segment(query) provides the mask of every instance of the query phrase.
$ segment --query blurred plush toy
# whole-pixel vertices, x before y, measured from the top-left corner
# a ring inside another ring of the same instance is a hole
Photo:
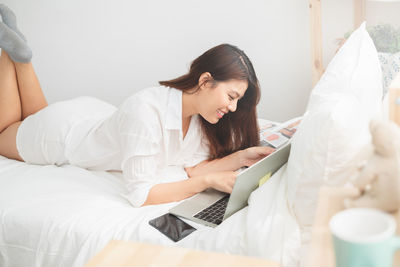
[[[356,179],[352,182],[354,186],[360,190],[360,196],[356,199],[346,199],[344,204],[347,208],[354,207],[366,207],[375,208],[391,212],[396,211],[400,206],[400,128],[392,122],[384,122],[373,120],[370,124],[370,130],[372,137],[372,143],[374,146],[374,152],[365,165]]]

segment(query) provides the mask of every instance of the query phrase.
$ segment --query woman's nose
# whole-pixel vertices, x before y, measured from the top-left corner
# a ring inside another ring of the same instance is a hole
[[[231,102],[228,107],[229,111],[234,112],[236,111],[237,105],[237,100],[236,100],[232,102]]]

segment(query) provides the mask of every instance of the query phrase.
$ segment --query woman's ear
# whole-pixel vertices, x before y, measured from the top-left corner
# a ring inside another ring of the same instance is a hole
[[[199,80],[198,84],[200,88],[204,85],[205,87],[207,83],[208,82],[212,81],[212,79],[213,79],[210,73],[208,72],[204,72],[204,74],[203,72],[199,78]]]

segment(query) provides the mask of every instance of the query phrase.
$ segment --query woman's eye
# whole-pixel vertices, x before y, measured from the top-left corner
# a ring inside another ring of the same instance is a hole
[[[229,94],[229,99],[231,100],[235,99],[230,95]]]

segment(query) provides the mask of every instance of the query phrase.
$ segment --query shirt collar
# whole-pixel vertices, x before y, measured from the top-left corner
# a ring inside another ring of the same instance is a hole
[[[169,130],[181,130],[182,128],[182,91],[174,88],[169,88],[168,103],[167,105],[166,118],[165,128]]]

